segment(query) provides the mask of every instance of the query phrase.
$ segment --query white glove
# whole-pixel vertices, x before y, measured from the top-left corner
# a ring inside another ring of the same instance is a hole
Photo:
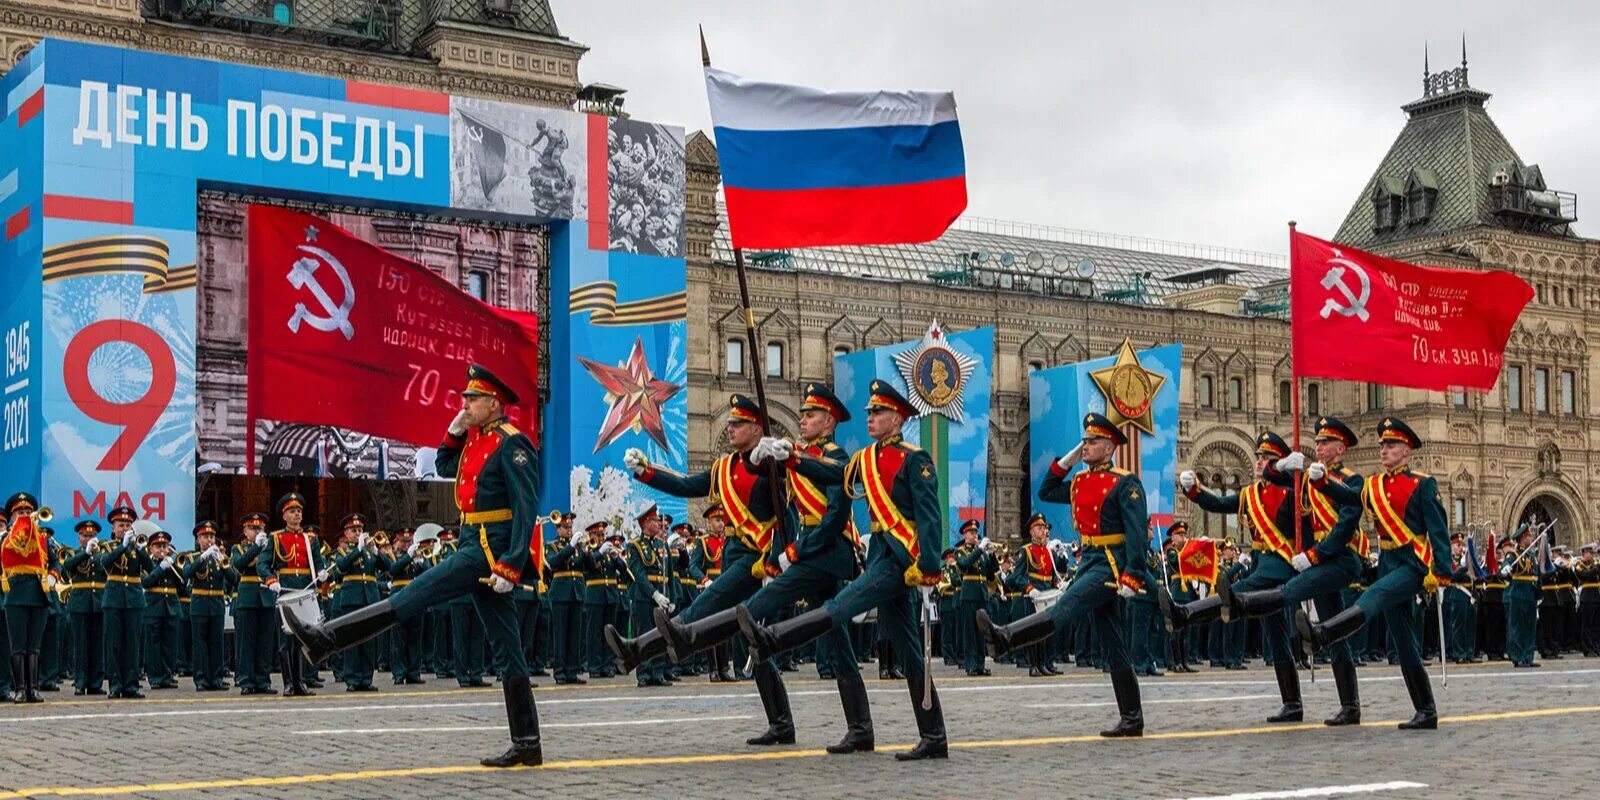
[[[929,586],[918,586],[919,589],[922,595],[923,604],[928,604],[932,602],[932,594],[935,587]]]
[[[264,547],[269,543],[269,537],[267,533],[263,531],[255,537],[254,541],[257,546]]]
[[[464,404],[462,408],[458,413],[455,418],[451,421],[447,429],[450,434],[457,437],[464,435],[467,431],[468,425],[467,419],[469,413]]]
[[[777,440],[772,437],[762,437],[751,451],[750,458],[752,462],[758,463],[774,457],[775,449]]]
[[[1062,470],[1069,470],[1079,462],[1081,458],[1082,443],[1080,443],[1065,455],[1056,461],[1056,466]]]
[[[636,448],[629,448],[625,451],[624,458],[624,463],[627,468],[636,475],[641,474],[648,468],[648,461],[643,451]]]
[[[328,569],[324,568],[317,573],[315,577],[316,583],[323,583],[327,581],[330,573]]]
[[[368,538],[365,533],[360,533],[358,537],[356,549],[361,550],[367,549]]]
[[[46,575],[46,585],[48,590],[53,591],[58,587],[58,579],[53,575]]]
[[[574,548],[581,547],[587,536],[586,532],[582,531],[575,531],[569,539],[569,545]]]
[[[1312,563],[1307,555],[1303,552],[1294,554],[1291,560],[1291,565],[1299,572],[1304,572],[1312,566]]]
[[[610,540],[604,542],[599,549],[599,554],[603,556],[616,552],[616,548]]]
[[[1296,451],[1278,460],[1274,466],[1277,471],[1282,472],[1288,472],[1305,469],[1306,459],[1303,453]]]
[[[163,558],[159,565],[160,569],[172,569],[174,565],[174,559],[170,556],[168,556]]]
[[[1138,594],[1135,590],[1128,586],[1119,582],[1117,588],[1117,594],[1123,598],[1132,598]]]
[[[494,592],[500,594],[506,594],[511,592],[516,587],[513,583],[506,579],[498,575],[493,575],[491,581],[491,587]]]
[[[777,559],[780,571],[787,571],[792,564],[786,552],[780,552]]]
[[[281,583],[276,582],[266,585],[266,588],[276,594],[280,594],[284,589]]]
[[[652,598],[656,605],[664,610],[669,610],[671,606],[669,599],[664,594],[659,591],[655,591],[652,595]]]
[[[679,534],[673,533],[668,536],[667,545],[670,548],[676,548],[680,546],[682,542],[682,538]]]
[[[1321,462],[1315,462],[1306,467],[1306,473],[1309,479],[1313,481],[1321,480],[1326,474],[1326,466]]]
[[[768,452],[777,460],[781,462],[786,462],[794,455],[794,446],[792,442],[784,439],[772,439],[773,443]]]
[[[1196,473],[1190,470],[1186,470],[1180,473],[1179,478],[1180,489],[1186,492],[1193,490],[1197,483],[1197,478]]]
[[[126,546],[131,543],[136,534],[131,530],[124,534],[121,541],[122,546]]]
[[[414,558],[419,549],[420,545],[416,543],[414,543],[408,547],[406,551],[407,555]]]
[[[990,543],[987,537],[980,537],[977,543],[978,548],[986,551],[990,549]]]
[[[1508,564],[1500,568],[1499,573],[1504,576],[1509,576],[1512,571],[1512,566]]]

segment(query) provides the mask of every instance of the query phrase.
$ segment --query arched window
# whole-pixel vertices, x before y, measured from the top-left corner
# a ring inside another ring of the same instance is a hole
[[[1320,415],[1320,385],[1314,383],[1306,386],[1306,412],[1314,416]]]
[[[784,373],[784,344],[780,342],[769,342],[766,347],[766,359],[764,365],[765,375],[769,377],[782,377]]]
[[[1241,410],[1243,406],[1243,392],[1242,379],[1236,377],[1228,379],[1227,390],[1228,394],[1227,398],[1228,408],[1231,410]]]
[[[1212,408],[1214,405],[1214,397],[1213,380],[1211,376],[1207,375],[1203,375],[1199,377],[1198,398],[1198,405],[1202,408]]]
[[[1293,404],[1293,398],[1292,385],[1290,381],[1280,381],[1278,388],[1278,414],[1292,414]]]

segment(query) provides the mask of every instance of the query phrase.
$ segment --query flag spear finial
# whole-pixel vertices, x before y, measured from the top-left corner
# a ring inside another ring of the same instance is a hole
[[[704,33],[703,25],[699,25],[699,31],[700,45],[702,64],[705,68],[711,66],[711,60]]]

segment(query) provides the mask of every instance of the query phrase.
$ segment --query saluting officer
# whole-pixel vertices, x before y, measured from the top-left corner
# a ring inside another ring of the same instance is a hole
[[[112,527],[111,541],[118,546],[99,556],[98,562],[106,574],[107,581],[102,603],[104,613],[105,659],[109,685],[109,696],[113,698],[140,699],[145,696],[140,692],[142,612],[145,606],[145,596],[141,579],[156,568],[145,546],[138,544],[133,529],[136,513],[132,507],[120,506],[111,510],[107,518]]]
[[[182,577],[190,591],[191,663],[196,691],[220,691],[229,688],[223,679],[224,659],[224,630],[225,596],[229,586],[237,582],[238,576],[221,545],[216,541],[217,531],[214,521],[206,520],[195,525],[196,555],[183,566]]]
[[[1148,516],[1144,491],[1137,475],[1112,464],[1116,448],[1127,443],[1126,436],[1103,415],[1091,413],[1084,416],[1082,443],[1053,463],[1039,491],[1040,501],[1070,504],[1083,551],[1075,577],[1060,599],[1050,608],[1001,627],[992,625],[986,613],[980,611],[978,621],[993,654],[1032,644],[1086,616],[1091,619],[1108,667],[1119,711],[1119,722],[1100,735],[1110,737],[1142,736],[1144,724],[1138,682],[1129,661],[1128,640],[1117,598],[1129,599],[1155,585],[1148,572]],[[1087,467],[1066,480],[1080,461]]]
[[[488,767],[536,766],[542,763],[542,748],[537,716],[510,595],[526,571],[538,569],[530,561],[530,539],[538,525],[538,457],[529,438],[505,419],[506,408],[519,400],[513,390],[481,365],[470,365],[461,411],[449,427],[436,457],[439,475],[455,478],[455,500],[462,513],[461,524],[467,535],[453,554],[389,598],[320,624],[308,625],[291,616],[288,624],[310,658],[318,659],[375,638],[379,633],[422,613],[427,607],[470,593],[478,617],[482,619],[497,664],[503,666],[500,675],[512,743],[508,752],[479,762]]]
[[[79,541],[78,551],[63,565],[63,572],[71,579],[72,587],[68,597],[73,656],[74,695],[103,695],[105,677],[104,654],[104,617],[102,606],[107,574],[96,559],[105,543],[97,538],[103,528],[97,520],[84,519],[75,526]]]

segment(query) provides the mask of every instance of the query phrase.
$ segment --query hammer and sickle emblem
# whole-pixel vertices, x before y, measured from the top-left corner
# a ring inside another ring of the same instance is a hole
[[[297,303],[288,324],[292,332],[298,333],[302,322],[318,330],[329,332],[339,330],[348,341],[353,338],[354,328],[349,319],[355,300],[355,291],[346,269],[339,260],[323,249],[303,243],[298,249],[317,257],[304,257],[297,260],[286,277],[294,289],[309,288],[324,313],[320,316],[311,312],[304,303]],[[344,293],[342,302],[336,303],[315,275],[325,261],[342,283]]]
[[[1334,249],[1335,257],[1329,260],[1330,267],[1320,283],[1324,289],[1336,289],[1344,298],[1343,304],[1336,298],[1327,298],[1319,315],[1326,320],[1334,312],[1346,317],[1356,317],[1363,322],[1368,321],[1369,315],[1366,305],[1370,297],[1370,280],[1365,271],[1357,264],[1345,258],[1338,249]],[[1359,283],[1359,291],[1353,291],[1343,278],[1347,270],[1354,273]]]

